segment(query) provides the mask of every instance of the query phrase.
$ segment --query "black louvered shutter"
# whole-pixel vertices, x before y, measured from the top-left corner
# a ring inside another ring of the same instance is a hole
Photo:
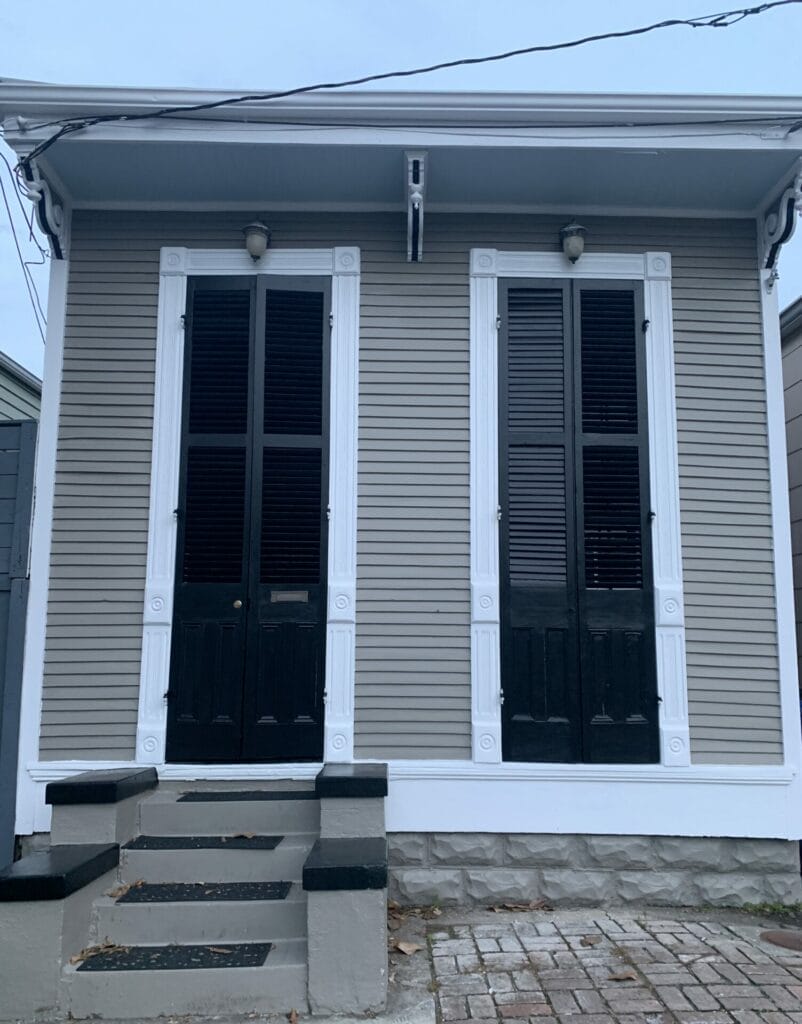
[[[578,584],[578,600],[583,731],[583,760],[598,763],[644,763],[659,761],[648,479],[648,453],[643,312],[640,291],[621,284],[600,285],[594,282],[574,285],[575,344],[581,354],[577,406]]]
[[[571,761],[579,759],[579,704],[575,606],[574,509],[567,496],[573,493],[573,463],[571,409],[573,367],[570,347],[565,340],[570,314],[568,285],[557,283],[526,287],[509,283],[501,288],[500,375],[501,416],[500,420],[501,486],[502,619],[503,741],[505,759],[528,761]]]
[[[648,522],[648,467],[641,298],[632,285],[502,282],[500,288],[501,328],[499,338],[502,621],[503,751],[507,760],[544,761],[646,762],[658,760],[651,569]]]
[[[174,761],[235,761],[239,759],[242,721],[242,696],[246,642],[245,618],[233,603],[245,597],[247,586],[248,497],[250,485],[251,345],[254,285],[232,279],[201,279],[190,283],[187,302],[185,389],[177,564],[168,729],[167,759]]]
[[[326,608],[327,491],[327,395],[330,292],[328,282],[295,279],[285,288],[268,278],[263,298],[264,330],[256,355],[256,377],[263,382],[257,397],[256,420],[264,426],[256,442],[255,471],[259,479],[254,491],[251,557],[254,571],[250,644],[252,656],[246,682],[243,748],[245,760],[318,760],[322,754]]]

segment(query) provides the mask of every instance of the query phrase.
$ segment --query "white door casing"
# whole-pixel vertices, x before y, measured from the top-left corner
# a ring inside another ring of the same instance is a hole
[[[470,262],[471,606],[472,751],[474,763],[501,763],[501,734],[500,615],[498,397],[498,278],[547,278],[643,281],[645,318],[649,321],[646,354],[651,508],[655,514],[652,527],[657,671],[661,765],[686,767],[690,762],[684,620],[671,291],[671,258],[669,253],[621,254],[592,253],[572,265],[562,253],[518,252],[473,248]]]
[[[163,765],[165,752],[177,528],[176,515],[180,469],[184,323],[188,276],[244,276],[259,275],[326,276],[332,280],[332,310],[330,394],[330,435],[328,577],[325,689],[324,760],[347,761],[353,760],[354,708],[357,474],[357,443],[360,250],[352,247],[270,250],[256,264],[243,249],[210,250],[167,247],[161,249],[151,481],[136,754],[137,763]]]

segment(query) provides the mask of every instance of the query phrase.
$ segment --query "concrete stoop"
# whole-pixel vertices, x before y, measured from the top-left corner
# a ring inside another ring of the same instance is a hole
[[[165,1015],[206,1015],[379,1012],[384,1006],[387,986],[386,929],[387,858],[383,808],[387,785],[385,765],[325,767],[314,783],[245,783],[234,789],[199,783],[157,787],[156,772],[90,773],[52,786],[54,845],[0,872],[0,1020],[17,1020],[43,1015],[116,1020],[152,1018]]]

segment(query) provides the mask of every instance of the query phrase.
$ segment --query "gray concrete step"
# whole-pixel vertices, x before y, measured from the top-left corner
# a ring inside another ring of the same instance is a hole
[[[218,900],[213,902],[117,903],[113,897],[103,896],[95,902],[94,941],[109,940],[121,945],[143,945],[164,943],[251,942],[303,939],[306,933],[306,896],[299,885],[293,885],[287,899],[266,901]]]
[[[132,883],[141,879],[150,882],[191,882],[300,881],[304,863],[316,839],[315,833],[287,835],[274,851],[256,849],[164,849],[159,850],[123,849],[120,853],[120,877],[123,882]]]
[[[292,789],[280,794],[282,799],[236,799],[197,801],[182,801],[180,792],[172,790],[160,790],[140,803],[140,832],[151,835],[174,836],[216,836],[249,833],[268,835],[286,835],[296,833],[320,832],[320,805],[318,799],[294,799]]]
[[[301,1014],[307,1011],[306,980],[306,943],[302,940],[276,941],[264,965],[257,967],[175,970],[140,970],[91,972],[79,971],[75,965],[68,965],[63,972],[65,1008],[74,1018],[98,1017],[102,1019],[123,1020],[171,1015],[195,1014],[205,1016],[253,1013],[287,1013],[294,1008]]]

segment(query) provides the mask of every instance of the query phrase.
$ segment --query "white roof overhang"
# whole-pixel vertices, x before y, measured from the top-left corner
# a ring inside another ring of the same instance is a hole
[[[190,209],[240,207],[256,211],[285,208],[406,209],[406,151],[426,151],[426,209],[541,210],[572,214],[609,213],[755,217],[775,201],[793,175],[802,150],[802,97],[746,97],[323,92],[156,118],[157,111],[234,98],[237,94],[174,90],[102,89],[0,81],[0,112],[8,142],[22,158],[57,131],[59,120],[99,116],[130,118],[92,126],[57,141],[36,160],[40,171],[72,207],[183,208]]]

